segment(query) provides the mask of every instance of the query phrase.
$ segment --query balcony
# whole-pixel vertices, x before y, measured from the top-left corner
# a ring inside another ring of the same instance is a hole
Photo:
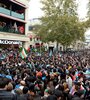
[[[20,19],[24,20],[24,15],[17,13],[13,11],[11,11],[5,8],[0,7],[0,13],[2,13],[6,15],[7,15]]]
[[[0,31],[3,32],[9,33],[20,34],[25,35],[25,33],[21,33],[18,28],[17,31],[15,28],[6,26],[4,27],[0,26]]]

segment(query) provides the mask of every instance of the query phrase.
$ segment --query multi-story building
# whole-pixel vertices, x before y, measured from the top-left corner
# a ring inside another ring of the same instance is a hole
[[[0,0],[0,46],[5,47],[9,46],[10,45],[21,45],[25,44],[24,45],[27,49],[28,45],[29,39],[27,36],[27,32],[28,28],[27,24],[28,10],[28,2],[31,0]]]
[[[28,21],[28,31],[27,36],[29,37],[30,41],[29,43],[30,47],[35,47],[36,48],[41,46],[42,44],[42,43],[39,36],[36,35],[38,34],[34,32],[37,32],[33,30],[37,30],[35,29],[39,27],[37,27],[40,23],[40,22],[39,18],[34,18]]]

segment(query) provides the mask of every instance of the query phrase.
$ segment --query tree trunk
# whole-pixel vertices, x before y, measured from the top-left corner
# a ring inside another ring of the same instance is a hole
[[[58,52],[59,51],[58,48],[59,45],[57,41],[56,44],[57,42],[56,47],[56,51]]]

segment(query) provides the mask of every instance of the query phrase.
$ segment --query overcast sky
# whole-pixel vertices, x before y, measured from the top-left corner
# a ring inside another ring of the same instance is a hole
[[[30,0],[29,7],[29,19],[37,18],[42,16],[43,14],[43,13],[40,8],[42,7],[41,2],[40,4],[40,0]],[[78,13],[80,18],[81,19],[85,18],[87,12],[86,7],[86,6],[88,2],[88,0],[77,0],[79,3]]]
[[[40,4],[40,0],[30,0],[29,7],[29,19],[37,18],[42,16],[43,14],[43,13],[40,8],[42,7],[41,2]]]

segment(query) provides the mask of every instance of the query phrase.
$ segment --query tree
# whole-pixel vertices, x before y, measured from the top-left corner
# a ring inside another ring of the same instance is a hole
[[[86,29],[90,27],[90,0],[88,0],[87,9],[87,19],[84,23]]]
[[[88,10],[87,14],[87,18],[90,19],[90,0],[88,2],[87,8]]]
[[[42,24],[41,24],[38,32],[43,42],[44,40],[44,42],[53,41],[51,42],[58,41],[56,42],[60,43],[65,46],[68,46],[77,40],[83,40],[84,38],[84,29],[82,23],[79,22],[77,12],[77,5],[75,1],[76,0],[41,0],[41,2],[43,5],[42,10],[44,11],[44,15],[41,19]]]

